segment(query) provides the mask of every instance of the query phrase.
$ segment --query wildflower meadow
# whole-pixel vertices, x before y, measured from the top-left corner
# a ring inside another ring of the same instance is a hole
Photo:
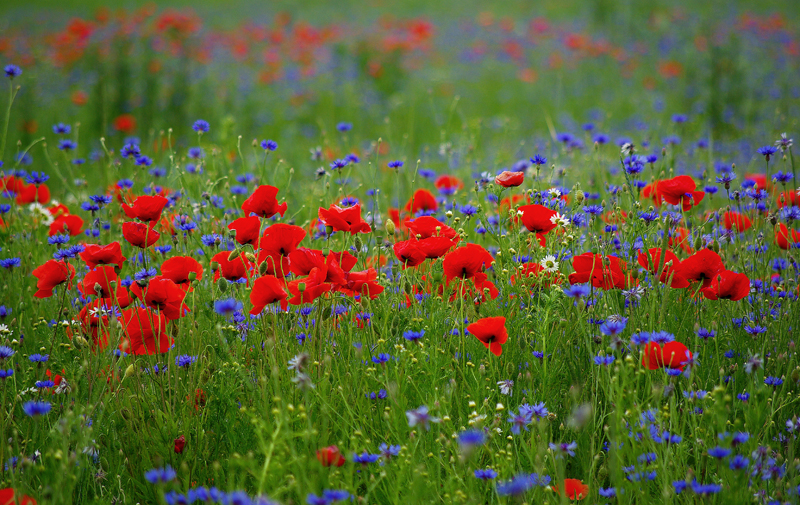
[[[799,504],[800,495],[800,370],[794,330],[800,325],[800,194],[793,151],[800,117],[800,20],[792,2],[711,1],[458,2],[199,2],[111,4],[42,1],[0,7],[0,502],[12,504],[564,504]]]

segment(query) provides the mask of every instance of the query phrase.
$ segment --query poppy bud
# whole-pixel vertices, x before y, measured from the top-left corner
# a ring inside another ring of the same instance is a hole
[[[220,269],[218,268],[220,267],[219,263],[215,262],[211,262],[210,265],[212,272],[215,272]]]
[[[302,282],[298,284],[298,291],[302,293],[303,292],[306,290],[306,284]]]
[[[98,296],[102,294],[103,290],[101,285],[99,283],[95,283],[93,288],[95,292]]]
[[[174,451],[176,454],[180,454],[183,452],[186,442],[185,436],[181,435],[174,440]]]
[[[190,271],[187,276],[188,280],[190,281],[194,281],[197,277],[197,276],[196,272],[192,271]]]
[[[217,283],[218,286],[221,292],[225,293],[227,291],[228,287],[228,283],[222,278],[220,278]]]
[[[228,234],[230,238],[235,238],[237,233],[237,230],[235,229],[229,229]]]
[[[326,233],[326,235],[331,235],[333,231],[333,227],[329,225],[326,225],[325,229]]]
[[[133,364],[130,364],[126,369],[124,375],[127,378],[133,376],[135,373],[135,368]]]
[[[254,254],[250,252],[246,252],[245,254],[245,258],[252,263],[253,261],[254,263],[256,259]]]
[[[259,274],[262,275],[262,276],[267,274],[268,270],[268,266],[267,262],[264,262],[259,265]]]
[[[228,257],[228,262],[233,261],[237,259],[238,258],[240,253],[238,249],[237,249],[233,251],[232,250]]]
[[[395,234],[396,228],[395,224],[392,219],[387,219],[385,226],[386,231],[388,235],[392,236]]]

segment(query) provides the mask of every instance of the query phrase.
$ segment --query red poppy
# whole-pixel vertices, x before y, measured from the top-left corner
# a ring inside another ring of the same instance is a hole
[[[316,451],[316,457],[323,466],[328,467],[333,466],[340,467],[345,464],[346,460],[340,452],[337,446],[331,445],[332,446],[325,447]]]
[[[236,219],[228,225],[228,229],[236,231],[235,239],[238,243],[243,245],[250,244],[254,246],[260,233],[261,221],[258,216],[250,216]]]
[[[253,214],[266,219],[270,218],[276,214],[284,215],[287,209],[287,203],[278,204],[277,199],[278,188],[268,185],[262,185],[257,187],[253,193],[242,203],[242,209],[246,216]]]
[[[676,341],[664,343],[663,347],[656,342],[650,342],[646,345],[642,355],[642,365],[651,370],[655,370],[661,368],[667,368],[684,370],[686,364],[693,355],[684,344]]]
[[[516,187],[521,185],[524,181],[524,172],[518,172],[504,171],[500,174],[495,177],[495,183],[501,186],[506,188],[511,187]]]
[[[662,196],[660,194],[658,190],[658,184],[662,181],[656,181],[649,184],[642,188],[641,195],[644,198],[651,198],[653,201],[655,207],[660,207],[663,202]]]
[[[548,287],[554,284],[560,284],[560,280],[555,273],[545,271],[545,267],[539,263],[529,262],[522,265],[518,272],[511,275],[510,282],[512,285],[516,285],[518,281],[517,275],[519,275],[519,280],[526,278],[533,278],[535,283],[541,286]]]
[[[701,290],[705,298],[712,300],[725,299],[736,301],[743,299],[750,293],[750,281],[746,274],[724,270],[712,278],[710,285]]]
[[[668,249],[662,252],[662,248],[650,248],[646,254],[640,251],[637,260],[640,265],[651,273],[656,274],[659,266],[661,271],[659,278],[660,282],[665,283],[670,282],[670,287],[675,288],[684,288],[689,286],[689,282],[681,275],[677,273],[677,267],[681,264],[675,253]]]
[[[186,440],[184,435],[181,435],[175,439],[174,442],[174,451],[177,455],[182,453],[184,449],[186,444]]]
[[[193,258],[186,256],[175,256],[164,261],[161,266],[162,276],[173,281],[177,285],[188,291],[190,290],[191,274],[193,273],[196,280],[202,280],[203,268],[201,264]]]
[[[472,277],[477,273],[490,266],[494,260],[491,254],[484,248],[477,244],[467,244],[447,254],[442,262],[445,277],[448,283],[455,278],[467,279]]]
[[[290,266],[291,272],[298,276],[307,276],[315,268],[325,268],[326,259],[321,250],[317,250],[306,248],[299,248],[289,254]]]
[[[420,210],[429,211],[434,211],[438,210],[438,204],[434,195],[429,191],[425,189],[418,189],[412,196],[405,205],[404,210],[412,215],[416,215]]]
[[[360,295],[366,295],[371,299],[377,298],[379,294],[383,292],[385,288],[377,283],[377,271],[371,267],[366,270],[355,272],[346,272],[344,275],[344,282],[342,282],[336,287],[336,291],[346,294],[346,295],[356,297]]]
[[[541,245],[545,246],[544,235],[556,228],[557,225],[553,219],[557,212],[544,206],[536,204],[532,204],[519,207],[518,212],[522,213],[521,218],[523,224],[530,232],[535,233]]]
[[[657,191],[660,196],[668,203],[674,205],[681,205],[684,211],[688,210],[697,205],[703,200],[705,193],[701,191],[695,191],[696,187],[695,181],[690,176],[682,175],[669,179],[658,182]]]
[[[103,313],[107,308],[102,299],[96,299],[85,305],[78,314],[78,320],[80,321],[82,332],[87,335],[90,335],[92,339],[92,348],[95,350],[104,350],[108,345],[108,329],[109,323],[108,316]]]
[[[437,189],[446,193],[451,194],[458,190],[463,188],[464,186],[463,182],[458,178],[454,176],[450,175],[442,175],[437,178],[434,184]]]
[[[731,230],[735,228],[737,232],[744,232],[752,227],[752,221],[745,215],[735,212],[724,212],[724,225],[727,230]]]
[[[32,274],[37,278],[37,290],[34,296],[38,298],[47,298],[53,295],[53,289],[64,282],[68,282],[67,290],[71,288],[71,282],[75,275],[75,270],[73,266],[63,261],[59,261],[52,259],[46,262],[42,265],[33,270]]]
[[[279,277],[283,277],[290,272],[289,261],[289,255],[296,250],[301,241],[306,237],[306,231],[298,226],[281,223],[276,223],[266,229],[258,242],[259,251],[257,257],[257,264],[267,263],[267,273]]]
[[[286,310],[287,306],[287,293],[284,288],[284,283],[277,278],[271,275],[264,275],[259,277],[254,281],[252,289],[250,293],[250,300],[254,307],[249,312],[254,315],[260,314],[266,306],[276,302],[280,302],[282,310]]]
[[[114,128],[118,131],[129,134],[135,131],[137,124],[136,120],[134,116],[130,114],[121,114],[114,119]]]
[[[160,238],[160,234],[151,227],[141,223],[131,221],[123,223],[122,228],[123,236],[128,243],[136,247],[143,248],[149,247],[156,243]]]
[[[20,181],[17,191],[16,203],[19,205],[34,203],[47,204],[50,200],[50,190],[46,184],[42,184],[38,186],[31,184],[25,184]]]
[[[502,346],[507,340],[508,335],[505,326],[506,318],[501,316],[496,317],[491,317],[483,318],[467,326],[466,330],[477,338],[491,352],[497,356],[502,355]]]
[[[26,495],[22,495],[16,494],[14,488],[5,488],[0,490],[0,505],[37,505],[36,500]]]
[[[165,333],[167,325],[167,320],[164,314],[158,314],[152,310],[138,307],[123,311],[121,319],[124,338],[119,347],[121,351],[136,355],[150,355],[167,353],[174,340]]]
[[[78,286],[79,291],[86,296],[96,296],[103,299],[107,306],[118,305],[123,308],[130,304],[131,301],[128,292],[123,286],[119,285],[118,276],[113,267],[106,265],[101,265],[88,272]],[[117,283],[115,290],[112,290],[111,282]]]
[[[447,253],[452,248],[457,246],[458,242],[442,236],[437,237],[430,237],[418,241],[419,249],[430,259],[435,259],[440,257]]]
[[[125,203],[122,204],[123,211],[130,219],[138,219],[145,222],[159,221],[162,211],[168,202],[168,200],[162,196],[156,195],[143,195],[137,197],[134,201],[132,206]]]
[[[404,269],[408,267],[414,267],[424,262],[427,257],[426,253],[420,248],[420,242],[412,239],[412,240],[401,241],[394,244],[393,249],[395,255],[402,265]]]
[[[7,192],[17,194],[20,190],[24,184],[23,180],[14,176],[8,175],[10,176],[0,177],[0,192]]]
[[[601,255],[588,252],[577,256],[573,257],[573,267],[576,271],[569,275],[568,279],[571,284],[591,282],[594,287],[601,288],[605,290],[609,290],[614,288],[625,289],[634,282],[629,278],[627,263],[614,256],[609,255],[605,257]]]
[[[411,235],[419,239],[423,239],[436,236],[442,236],[451,239],[455,239],[459,234],[452,228],[431,216],[422,216],[407,222],[407,227],[410,231]]]
[[[149,279],[146,286],[142,287],[138,282],[134,282],[131,286],[131,291],[136,297],[144,302],[146,306],[157,310],[169,320],[175,320],[184,316],[189,310],[188,306],[183,302],[186,296],[186,292],[175,284],[172,280],[161,276],[157,276]]]
[[[564,480],[564,488],[566,497],[571,500],[584,500],[588,495],[589,487],[581,481],[577,479],[570,479],[568,478]],[[556,485],[551,487],[556,493],[560,494],[561,490],[559,486]]]
[[[215,273],[214,280],[218,280],[220,276],[230,281],[236,281],[244,277],[248,276],[248,271],[251,265],[244,255],[239,253],[223,251],[216,254],[211,258],[211,262],[217,263],[219,267],[213,272]],[[236,254],[235,258],[230,259],[232,254]]]
[[[296,279],[288,283],[287,287],[292,296],[288,301],[293,305],[300,305],[304,303],[311,303],[323,294],[332,290],[334,285],[325,281],[325,271],[319,268],[313,268],[308,277]]]
[[[680,275],[689,281],[702,282],[704,288],[709,286],[715,276],[725,270],[722,260],[718,254],[709,249],[705,248],[682,261],[676,270],[676,274]]]
[[[757,189],[766,189],[770,183],[767,178],[765,174],[745,174],[744,179],[756,183]]]
[[[790,234],[790,231],[785,224],[781,223],[775,228],[775,240],[778,246],[782,249],[787,250],[794,247],[797,247],[797,244],[800,244],[800,232],[792,229]]]
[[[90,269],[95,267],[100,264],[114,265],[120,269],[127,258],[122,255],[120,243],[115,241],[107,245],[87,244],[83,252],[78,255],[86,264]]]
[[[371,229],[370,225],[363,221],[361,217],[361,208],[359,204],[346,208],[342,208],[336,205],[332,205],[327,209],[319,208],[318,215],[321,222],[330,227],[335,231],[349,232],[353,235],[360,233],[369,233]]]
[[[784,206],[800,205],[800,193],[794,189],[790,191],[785,191],[779,194],[777,199],[779,208],[786,207]]]
[[[48,235],[51,236],[66,232],[71,236],[75,236],[81,234],[84,222],[83,219],[75,215],[62,215],[53,221],[50,225]]]

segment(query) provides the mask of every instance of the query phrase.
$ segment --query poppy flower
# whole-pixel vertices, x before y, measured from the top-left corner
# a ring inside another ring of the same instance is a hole
[[[754,182],[759,189],[767,189],[770,182],[767,178],[766,174],[745,174],[744,179],[750,181]]]
[[[709,286],[715,276],[725,270],[722,260],[718,254],[709,249],[705,248],[682,261],[676,269],[676,274],[681,276],[689,281],[702,282],[704,288]]]
[[[377,271],[371,267],[366,270],[355,272],[346,272],[344,276],[344,282],[339,283],[335,290],[350,296],[366,295],[371,299],[377,298],[379,294],[383,292],[385,288],[377,283]]]
[[[175,256],[164,261],[161,266],[162,276],[173,281],[177,285],[188,291],[191,280],[189,275],[194,273],[194,278],[198,281],[202,279],[203,269],[199,262],[192,258],[187,256]]]
[[[291,305],[300,305],[306,303],[311,303],[323,294],[332,290],[334,285],[325,281],[325,271],[319,268],[313,268],[307,277],[293,280],[287,284],[287,288],[292,296],[288,301]]]
[[[159,221],[162,211],[168,202],[168,199],[158,195],[143,195],[137,197],[131,206],[126,203],[121,204],[125,215],[132,219],[136,219],[145,222]]]
[[[124,133],[129,134],[135,131],[137,124],[136,120],[134,116],[130,114],[121,114],[114,119],[113,123],[116,130]]]
[[[284,288],[284,283],[277,278],[271,275],[264,275],[259,277],[254,281],[252,289],[250,293],[250,300],[253,305],[250,314],[256,315],[261,313],[266,306],[276,302],[280,302],[282,311],[287,309],[287,293]]]
[[[507,340],[508,335],[505,326],[506,318],[501,316],[496,317],[491,317],[483,318],[467,326],[466,330],[477,338],[491,352],[497,356],[502,355],[502,346]]]
[[[131,221],[123,223],[122,228],[123,236],[128,243],[136,247],[143,248],[149,247],[156,243],[160,238],[160,234],[151,227],[141,223]]]
[[[507,188],[520,186],[524,181],[524,172],[516,172],[504,171],[500,174],[495,177],[495,183],[500,186]]]
[[[491,254],[484,248],[477,244],[468,244],[454,250],[446,255],[442,263],[445,277],[448,283],[455,278],[467,279],[472,277],[477,273],[490,266],[494,260]]]
[[[800,205],[800,194],[794,190],[789,191],[785,191],[780,193],[777,198],[778,207],[781,208],[787,206]]]
[[[792,229],[790,234],[790,231],[784,223],[779,223],[775,229],[775,240],[778,246],[782,249],[787,250],[793,247],[797,247],[800,242],[800,232]]]
[[[66,232],[71,236],[75,236],[81,234],[84,222],[83,219],[75,215],[62,215],[53,221],[50,225],[48,235],[52,236]]]
[[[107,245],[87,244],[83,252],[78,255],[86,264],[91,270],[100,264],[107,265],[114,265],[119,268],[123,267],[124,262],[127,258],[122,255],[120,243],[115,241]]]
[[[52,259],[33,270],[32,274],[37,278],[37,290],[34,296],[38,298],[47,298],[53,295],[53,289],[64,282],[68,282],[67,290],[71,288],[71,282],[75,275],[75,270],[72,265],[63,261],[59,261]]]
[[[541,245],[545,246],[544,235],[555,229],[557,225],[553,219],[557,212],[544,206],[536,204],[520,206],[517,213],[521,213],[521,219],[523,224],[530,232],[535,233]]]
[[[103,313],[107,308],[103,299],[96,299],[83,306],[78,315],[78,321],[80,321],[81,327],[83,334],[91,336],[93,345],[92,346],[93,350],[104,350],[108,345],[108,331],[109,321],[108,316]]]
[[[332,205],[327,209],[319,208],[318,215],[321,222],[327,226],[329,226],[335,231],[349,232],[353,235],[360,233],[369,233],[371,229],[370,225],[363,221],[361,217],[361,208],[359,203],[351,207],[343,208],[336,205]]]
[[[185,447],[186,443],[186,439],[184,435],[181,435],[175,439],[174,442],[174,452],[177,454],[181,454],[183,451]]]
[[[750,293],[750,281],[746,274],[724,270],[712,278],[710,285],[701,290],[705,298],[712,300],[725,299],[736,301],[743,299]]]
[[[678,289],[688,287],[689,283],[683,276],[676,273],[680,261],[674,253],[668,249],[662,252],[662,248],[651,248],[645,253],[640,251],[637,260],[640,265],[651,273],[656,274],[659,266],[661,270],[659,278],[660,282],[665,283],[670,282],[670,287]]]
[[[22,495],[16,494],[14,488],[5,488],[0,490],[0,505],[37,505],[36,500],[26,495]]]
[[[684,211],[689,210],[694,206],[698,205],[703,199],[706,194],[702,191],[695,191],[696,187],[695,181],[690,176],[682,175],[676,177],[658,182],[657,191],[660,196],[668,203],[674,205],[681,205]]]
[[[658,190],[658,184],[662,181],[655,181],[655,182],[648,184],[641,190],[641,194],[642,198],[646,198],[652,199],[655,207],[660,207],[663,202],[662,196],[660,194]]]
[[[414,267],[420,265],[427,259],[427,255],[420,247],[420,242],[414,239],[410,240],[396,242],[393,247],[393,250],[397,258],[401,263],[404,269],[410,267]]]
[[[123,340],[120,344],[120,350],[134,355],[144,355],[165,354],[173,344],[173,339],[165,333],[167,325],[167,320],[164,314],[157,314],[152,310],[138,307],[123,311],[121,317],[122,329],[124,336]]]
[[[609,255],[605,257],[601,255],[589,252],[573,257],[573,267],[576,271],[568,276],[570,284],[584,283],[591,282],[594,287],[609,290],[614,288],[625,289],[632,283],[627,270],[627,263],[614,256]]]
[[[261,221],[257,216],[250,216],[236,219],[227,225],[228,229],[237,231],[236,232],[234,239],[240,244],[245,245],[250,244],[254,246],[260,233]]]
[[[405,205],[404,210],[412,215],[416,215],[420,210],[427,211],[434,211],[438,210],[438,204],[434,195],[429,191],[425,189],[418,189],[412,196]]]
[[[676,341],[666,342],[662,347],[656,342],[649,342],[645,347],[642,356],[642,365],[651,370],[655,370],[661,368],[667,368],[684,370],[686,364],[693,355],[684,344]]]
[[[149,279],[147,285],[143,287],[136,281],[131,286],[131,292],[148,307],[156,309],[169,320],[176,320],[184,316],[189,310],[188,306],[183,302],[186,296],[186,292],[175,284],[172,280],[161,276],[157,276]]]
[[[457,177],[450,175],[440,175],[436,180],[434,184],[439,191],[444,194],[453,194],[458,190],[463,188],[464,186],[463,182]]]
[[[731,230],[735,228],[737,232],[744,232],[752,227],[752,221],[745,215],[735,212],[728,211],[724,213],[724,225],[727,230]]]
[[[17,193],[16,204],[21,205],[34,203],[47,204],[50,200],[51,196],[49,188],[46,184],[41,184],[37,186],[34,184],[28,184],[20,183],[17,189]]]
[[[407,222],[406,226],[410,231],[411,235],[419,239],[423,239],[438,236],[442,236],[450,239],[454,239],[459,235],[455,230],[432,216],[422,216]]]
[[[339,450],[337,446],[331,445],[332,446],[325,447],[316,451],[316,457],[321,464],[326,467],[334,466],[339,467],[343,466],[345,464],[346,460]]]
[[[306,237],[306,231],[298,226],[281,223],[276,223],[266,229],[258,242],[258,248],[257,263],[260,265],[266,261],[267,269],[266,273],[279,277],[283,277],[290,272],[289,259],[289,255],[296,250],[301,241]]]
[[[239,254],[233,259],[229,259],[232,253],[228,251],[223,251],[216,254],[211,258],[211,262],[217,263],[219,268],[215,270],[214,281],[222,277],[230,281],[236,281],[247,276],[251,264],[243,254]]]
[[[266,219],[270,218],[276,214],[284,215],[287,209],[287,203],[278,204],[277,199],[278,188],[270,185],[261,185],[256,188],[253,193],[243,202],[241,207],[247,217],[253,214]]]
[[[588,485],[577,479],[572,479],[566,478],[563,486],[566,497],[571,500],[582,500],[587,497],[589,489]],[[560,487],[556,485],[551,488],[557,493],[561,493]]]
[[[418,241],[418,245],[421,251],[430,259],[435,259],[440,257],[447,253],[452,248],[457,246],[458,242],[445,237],[441,236],[439,237],[430,237]]]
[[[290,266],[291,272],[298,276],[307,276],[315,268],[325,268],[326,259],[321,250],[317,250],[306,248],[299,248],[289,254]]]
[[[85,296],[96,296],[103,299],[107,305],[118,305],[123,308],[130,304],[131,300],[126,289],[118,283],[118,276],[114,268],[108,265],[101,265],[88,272],[78,286],[79,291]],[[117,283],[116,290],[112,289],[111,283]]]

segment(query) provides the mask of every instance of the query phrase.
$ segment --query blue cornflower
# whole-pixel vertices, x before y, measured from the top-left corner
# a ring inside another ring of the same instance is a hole
[[[462,449],[469,449],[486,444],[486,434],[481,430],[467,430],[459,433],[457,440]]]
[[[393,168],[397,169],[401,168],[404,164],[404,162],[399,160],[394,160],[396,161],[390,161],[387,165],[389,168]]]
[[[616,496],[616,489],[612,487],[610,488],[599,488],[598,490],[598,494],[603,497],[608,498],[610,498]]]
[[[656,211],[640,211],[638,214],[639,219],[643,220],[648,224],[652,223],[660,217],[659,213]]]
[[[77,144],[73,141],[68,139],[62,139],[59,141],[58,148],[61,150],[67,151],[76,149],[77,148]]]
[[[167,173],[166,169],[162,167],[155,167],[151,169],[150,169],[148,173],[152,176],[156,178],[165,177]]]
[[[200,159],[204,157],[204,152],[202,148],[200,147],[191,147],[190,149],[189,147],[187,154],[188,158],[193,159]]]
[[[746,402],[749,400],[750,396],[750,394],[746,392],[739,394],[737,394],[737,399],[739,399],[741,401]]]
[[[111,196],[101,195],[93,195],[89,197],[89,200],[99,205],[106,205],[111,203],[113,199]]]
[[[172,245],[168,244],[161,246],[155,246],[154,249],[157,252],[163,255],[165,255],[172,249]]]
[[[349,207],[355,206],[355,205],[359,204],[359,200],[357,198],[353,197],[344,197],[340,202],[340,206],[344,208]]]
[[[588,285],[582,284],[576,284],[567,288],[562,291],[566,296],[573,298],[577,300],[586,296],[590,293],[590,289]]]
[[[45,380],[43,381],[36,381],[35,383],[35,387],[41,389],[47,389],[51,388],[56,384],[51,380]]]
[[[495,488],[499,496],[518,496],[526,492],[533,487],[533,483],[529,476],[524,474],[519,474],[509,481],[498,483]]]
[[[349,131],[353,128],[353,124],[348,122],[341,122],[336,125],[336,129],[341,132],[345,132]]]
[[[543,165],[547,163],[547,158],[539,155],[540,154],[536,154],[533,158],[530,158],[531,163],[535,164],[536,165]]]
[[[6,77],[12,79],[20,75],[21,75],[22,71],[20,67],[16,65],[11,64],[4,66],[4,70]]]
[[[701,338],[705,340],[705,339],[714,338],[716,335],[716,331],[704,328],[699,328],[697,331],[697,335]]]
[[[11,208],[10,204],[0,204],[0,214],[4,214],[8,213],[11,209]]]
[[[595,364],[597,365],[608,366],[615,361],[615,356],[611,355],[598,355],[593,358]]]
[[[418,341],[423,338],[424,334],[425,334],[425,330],[414,331],[412,330],[408,330],[403,333],[403,337],[407,340],[414,342]]]
[[[380,456],[387,460],[389,460],[394,457],[398,456],[401,450],[401,445],[389,445],[385,443],[381,443],[379,447]]]
[[[756,335],[765,333],[767,331],[766,327],[758,325],[745,325],[744,330],[749,334],[753,336],[757,336]]]
[[[140,155],[135,158],[135,164],[138,166],[148,167],[152,165],[153,162],[152,159],[147,156],[143,155]]]
[[[0,267],[7,269],[9,269],[20,266],[21,262],[21,258],[6,258],[8,259],[4,259],[0,260]]]
[[[148,279],[148,278],[157,276],[158,272],[156,268],[153,267],[148,269],[143,269],[135,273],[134,278],[137,281]]]
[[[351,498],[351,494],[345,490],[337,490],[327,489],[323,491],[323,497],[329,502],[327,503],[346,500]]]
[[[529,431],[528,425],[532,423],[533,412],[528,408],[523,408],[524,406],[519,408],[519,413],[513,413],[506,421],[512,423],[511,432],[517,435],[521,434],[519,429],[523,428],[527,431]]]
[[[374,364],[377,364],[382,365],[388,362],[391,358],[392,357],[388,354],[384,353],[381,353],[377,355],[372,357],[371,360]]]
[[[763,147],[758,148],[757,153],[763,155],[768,163],[770,157],[776,153],[778,149],[776,147],[772,146],[763,146]]]
[[[708,450],[708,455],[714,458],[721,459],[727,457],[732,451],[724,447],[716,446]]]
[[[729,469],[736,471],[741,470],[747,468],[749,464],[749,459],[746,458],[740,455],[736,455],[729,461]]]
[[[38,416],[45,415],[51,411],[52,406],[49,402],[41,401],[31,401],[23,403],[23,412],[30,417],[34,417]]]
[[[639,332],[641,333],[636,333],[631,336],[631,344],[636,345],[642,346],[648,344],[650,341],[650,333],[646,332]]]
[[[138,158],[141,153],[139,145],[131,143],[124,145],[120,151],[120,155],[125,158]]]
[[[356,164],[360,163],[360,158],[355,154],[351,153],[347,155],[346,155],[345,159],[350,163],[352,164]]]
[[[38,186],[46,182],[50,177],[43,172],[37,172],[33,171],[28,175],[26,176],[25,180],[29,183],[34,184]]]
[[[206,133],[210,130],[210,126],[208,122],[204,120],[200,119],[193,123],[192,129],[199,134]]]
[[[473,215],[477,214],[478,210],[478,208],[477,207],[472,205],[467,204],[459,207],[459,211],[463,214],[469,217],[473,216]]]
[[[493,480],[498,476],[497,472],[491,469],[476,469],[474,472],[474,476],[479,479],[484,480]]]
[[[8,308],[4,305],[0,305],[0,320],[4,319],[12,313],[12,309]]]
[[[4,370],[0,369],[0,379],[4,380],[14,375],[14,370],[12,369]]]
[[[53,125],[52,129],[55,134],[69,134],[71,131],[71,126],[67,124],[62,123],[58,123],[54,125]]]
[[[619,334],[623,332],[626,326],[627,322],[627,318],[623,318],[620,320],[615,319],[605,321],[599,328],[600,332],[607,336],[613,336]]]
[[[197,361],[198,357],[189,355],[178,355],[175,360],[176,366],[181,367],[188,368],[192,364]]]
[[[228,316],[241,309],[243,304],[237,300],[233,298],[218,300],[214,302],[214,309],[218,314]]]
[[[100,206],[92,202],[82,202],[81,205],[81,209],[85,211],[94,213],[100,210]]]
[[[262,140],[260,144],[261,147],[266,151],[275,151],[278,147],[278,143],[273,140]]]
[[[602,145],[607,143],[610,142],[610,137],[606,134],[602,133],[598,133],[593,136],[592,141],[597,144]]]
[[[679,124],[687,122],[689,118],[686,114],[674,114],[672,117],[672,121]]]
[[[793,174],[791,173],[785,173],[781,171],[779,171],[773,175],[773,180],[774,180],[780,183],[784,184],[788,183],[792,178],[793,180]]]
[[[14,351],[11,347],[5,346],[0,346],[0,360],[3,360],[9,358],[14,355],[16,351]]]
[[[582,210],[583,210],[584,213],[589,214],[594,216],[598,216],[602,214],[605,208],[601,205],[590,205],[588,206],[584,206]]]
[[[783,384],[783,380],[781,378],[772,376],[767,376],[764,380],[765,385],[777,387]]]
[[[692,490],[695,494],[704,495],[715,494],[721,491],[722,486],[717,484],[701,484],[694,480],[691,484]]]
[[[336,170],[338,170],[344,168],[348,164],[347,160],[341,159],[337,159],[330,163],[330,168]]]
[[[407,419],[410,427],[414,427],[421,424],[426,430],[429,430],[431,422],[438,423],[440,419],[431,417],[427,406],[423,405],[416,409],[407,411],[406,412]]]
[[[353,463],[359,463],[365,465],[376,462],[380,459],[381,455],[379,454],[370,454],[365,451],[361,454],[353,454]]]
[[[575,452],[574,452],[577,447],[577,442],[573,441],[569,443],[562,443],[558,444],[550,443],[549,444],[550,449],[555,452],[558,456],[562,456],[567,455],[573,457],[575,456]]]
[[[144,474],[145,479],[152,484],[171,482],[177,477],[177,474],[173,468],[169,465],[168,465],[163,468],[157,468],[149,470]]]

